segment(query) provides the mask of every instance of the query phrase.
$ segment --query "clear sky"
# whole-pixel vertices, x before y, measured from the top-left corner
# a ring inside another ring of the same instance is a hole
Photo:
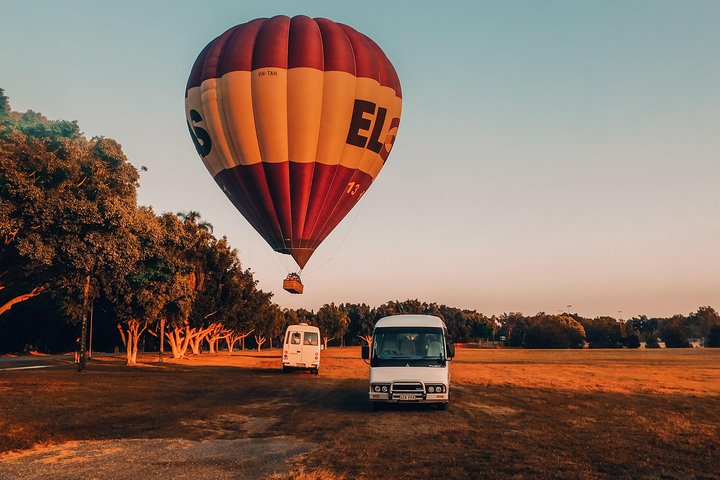
[[[34,109],[53,119],[77,120],[87,136],[102,135],[118,139],[132,164],[149,168],[141,173],[140,204],[152,205],[157,212],[196,210],[239,250],[241,259],[280,306],[314,308],[328,302],[365,302],[373,307],[392,299],[416,298],[494,314],[512,311],[553,313],[565,308],[586,315],[667,315],[691,312],[701,305],[720,305],[720,1],[359,1],[54,1],[0,0],[0,83],[15,110]],[[393,152],[373,187],[313,256],[303,275],[306,293],[295,297],[281,290],[281,281],[292,265],[288,257],[274,253],[226,199],[196,155],[184,121],[184,88],[190,68],[201,48],[232,25],[278,14],[324,17],[350,25],[377,41],[395,66],[403,86],[403,117]]]

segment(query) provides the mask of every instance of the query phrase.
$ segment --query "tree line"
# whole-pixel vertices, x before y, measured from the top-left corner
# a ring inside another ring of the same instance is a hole
[[[323,329],[333,329],[326,335],[340,344],[356,345],[362,342],[370,343],[373,325],[384,316],[402,314],[430,314],[442,318],[447,326],[450,337],[457,343],[489,342],[510,347],[541,348],[639,348],[643,342],[647,348],[660,347],[661,341],[669,348],[686,348],[691,346],[691,339],[706,347],[720,347],[720,315],[713,307],[705,306],[687,315],[676,315],[666,318],[649,318],[643,315],[624,320],[605,316],[587,318],[575,313],[548,314],[541,312],[530,317],[518,312],[487,316],[474,310],[456,308],[441,304],[424,302],[417,300],[390,301],[374,309],[365,304],[344,303],[336,307],[332,304],[323,306],[318,313],[323,312],[323,321],[315,321],[311,312],[303,312],[304,318]],[[336,320],[328,321],[327,316],[333,316]]]
[[[79,324],[95,321],[96,343],[105,348],[120,343],[130,365],[136,362],[140,345],[163,352],[166,345],[177,359],[188,352],[217,351],[221,342],[228,352],[247,343],[258,349],[278,343],[287,325],[304,322],[319,326],[325,345],[333,341],[346,346],[370,341],[375,322],[386,315],[406,313],[434,314],[444,319],[455,342],[488,340],[526,348],[573,348],[588,343],[590,347],[654,346],[660,337],[667,346],[687,346],[690,338],[701,339],[707,347],[720,345],[720,319],[712,307],[703,307],[690,315],[659,319],[640,316],[623,322],[606,316],[590,319],[575,314],[523,316],[519,312],[488,317],[479,312],[415,300],[391,301],[377,307],[348,303],[322,305],[316,312],[303,309],[282,309],[272,301],[272,293],[259,290],[250,270],[242,268],[238,253],[225,238],[215,238],[212,228],[197,212],[158,213],[136,202],[140,173],[127,159],[118,143],[106,137],[85,138],[76,122],[49,120],[37,112],[14,112],[0,88],[0,319],[0,351],[17,351],[31,346],[42,351],[64,351],[75,347]]]
[[[76,122],[52,121],[33,111],[22,113],[11,111],[8,99],[0,88],[0,276],[0,314],[3,319],[19,306],[36,299],[35,308],[19,312],[21,317],[40,313],[78,323],[98,309],[102,314],[98,320],[112,321],[116,326],[130,364],[135,363],[141,336],[146,332],[162,339],[160,346],[170,345],[173,356],[182,356],[189,348],[197,351],[202,340],[209,341],[212,349],[219,338],[225,338],[231,346],[253,332],[259,342],[273,331],[273,321],[283,313],[270,299],[272,294],[259,290],[251,272],[242,268],[237,252],[229,246],[226,238],[215,238],[210,225],[203,222],[197,212],[156,214],[151,208],[137,205],[138,170],[128,162],[118,142],[102,137],[88,139],[81,133]]]

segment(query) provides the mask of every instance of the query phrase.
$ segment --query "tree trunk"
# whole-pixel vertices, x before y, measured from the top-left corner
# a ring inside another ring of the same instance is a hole
[[[193,336],[191,339],[190,343],[190,347],[194,355],[200,355],[201,351],[201,343],[203,340],[203,338],[199,336]]]
[[[220,337],[216,337],[212,336],[214,337],[207,337],[208,346],[210,355],[211,354],[213,354],[217,353],[217,345],[219,338]]]
[[[189,346],[190,341],[192,337],[191,335],[189,326],[187,324],[182,327],[174,327],[172,331],[166,332],[166,337],[173,353],[173,358],[178,359],[183,358],[185,355]]]
[[[256,341],[258,348],[258,352],[262,351],[261,350],[261,346],[266,342],[267,338],[264,336],[255,335],[254,337]]]
[[[209,346],[209,353],[213,354],[217,353],[219,340],[224,337],[226,332],[223,328],[222,323],[214,323],[208,327],[208,332],[206,338],[208,342]]]
[[[224,336],[221,338],[224,338],[228,346],[228,354],[231,354],[235,345],[240,341],[242,345],[242,349],[244,352],[244,342],[245,338],[251,334],[255,330],[251,328],[251,330],[245,333],[240,333],[234,332],[230,330],[224,330]]]
[[[213,327],[209,327],[204,329],[191,328],[189,329],[191,337],[190,346],[194,354],[198,355],[201,354],[202,341],[204,340],[212,328]]]
[[[140,337],[147,327],[147,324],[140,329],[140,322],[135,319],[127,321],[127,331],[123,333],[123,339],[125,340],[126,352],[126,365],[136,365],[137,363],[138,346]]]
[[[165,318],[161,318],[160,323],[160,328],[159,339],[160,343],[159,348],[160,352],[159,353],[159,361],[162,363],[164,359],[164,354],[165,332],[165,326],[166,320]]]

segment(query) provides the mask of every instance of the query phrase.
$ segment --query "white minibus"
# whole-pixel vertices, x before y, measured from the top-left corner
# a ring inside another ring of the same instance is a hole
[[[320,358],[320,353],[323,347],[320,341],[320,333],[318,327],[308,325],[307,323],[299,323],[301,324],[288,326],[285,335],[283,345],[283,354],[281,362],[283,371],[287,371],[297,369],[306,369],[315,374],[319,374]]]
[[[446,409],[449,401],[450,373],[449,362],[454,356],[454,346],[449,340],[446,326],[440,318],[428,315],[397,315],[380,319],[375,325],[372,338],[372,346],[362,346],[362,357],[370,362],[370,377],[369,398],[375,408],[384,403],[434,403],[441,409]]]

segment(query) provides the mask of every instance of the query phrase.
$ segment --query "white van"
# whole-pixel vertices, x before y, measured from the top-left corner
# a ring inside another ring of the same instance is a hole
[[[447,408],[449,400],[450,375],[449,362],[454,356],[454,345],[449,342],[446,325],[439,317],[426,315],[399,315],[382,318],[375,324],[371,346],[362,346],[362,358],[370,361],[370,381],[369,398],[375,408],[382,403],[434,403],[441,409]]]
[[[320,343],[320,333],[318,327],[308,325],[306,322],[301,324],[288,326],[285,336],[283,346],[283,355],[281,363],[284,372],[295,369],[307,369],[314,374],[319,374],[320,358],[320,353],[324,346]]]

